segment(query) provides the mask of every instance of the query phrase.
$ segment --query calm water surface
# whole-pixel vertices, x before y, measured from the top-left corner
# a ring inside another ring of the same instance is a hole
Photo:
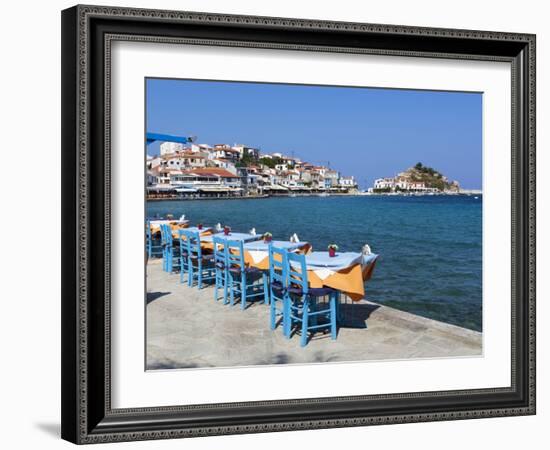
[[[366,299],[430,318],[481,331],[482,322],[482,197],[477,198],[464,196],[380,197],[359,196],[355,197],[307,197],[240,200],[178,201],[147,202],[147,216],[164,215],[170,213],[177,217],[183,214],[194,224],[201,222],[207,225],[214,225],[219,222],[230,225],[234,231],[246,231],[255,226],[257,233],[272,232],[274,239],[287,239],[296,232],[301,240],[311,242],[315,250],[325,250],[328,244],[337,243],[341,251],[360,251],[365,242],[371,246],[372,251],[380,255],[373,277],[366,285]]]

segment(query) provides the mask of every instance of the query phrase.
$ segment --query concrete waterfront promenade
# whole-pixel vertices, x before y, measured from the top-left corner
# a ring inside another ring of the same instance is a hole
[[[479,356],[482,352],[482,337],[481,333],[414,315],[364,300],[352,305],[348,303],[343,305],[344,320],[336,341],[331,340],[329,334],[317,333],[305,348],[300,347],[298,335],[289,340],[283,337],[281,329],[269,330],[269,307],[261,303],[252,304],[243,312],[238,303],[232,307],[215,301],[212,286],[200,290],[180,284],[178,275],[170,275],[163,271],[160,260],[151,260],[147,267],[146,348],[148,370],[187,368],[218,367],[297,363],[306,363],[467,356]]]

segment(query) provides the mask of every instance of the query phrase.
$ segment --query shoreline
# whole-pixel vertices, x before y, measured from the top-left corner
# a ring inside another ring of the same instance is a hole
[[[457,196],[463,197],[474,196],[480,196],[484,195],[481,191],[477,192],[470,192],[448,193],[429,193],[425,194],[419,193],[333,193],[324,195],[319,193],[303,194],[304,193],[294,194],[270,194],[258,195],[236,196],[221,196],[217,197],[211,196],[196,196],[190,197],[186,196],[146,197],[146,201],[191,201],[214,200],[240,200],[257,199],[280,198],[316,197],[326,198],[324,197],[435,197],[448,196],[452,197]]]

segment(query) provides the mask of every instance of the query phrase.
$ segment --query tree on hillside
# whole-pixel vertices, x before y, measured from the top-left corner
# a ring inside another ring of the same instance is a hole
[[[240,160],[236,165],[238,167],[246,167],[255,163],[256,161],[253,157],[252,155],[248,154],[245,153]]]
[[[282,160],[281,158],[268,158],[264,157],[259,159],[259,162],[264,165],[270,168],[274,168],[277,164],[281,164]]]

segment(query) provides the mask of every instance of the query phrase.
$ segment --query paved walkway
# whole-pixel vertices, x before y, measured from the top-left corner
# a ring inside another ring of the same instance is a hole
[[[269,327],[269,309],[267,305],[256,303],[241,311],[239,303],[232,307],[215,301],[212,286],[200,290],[179,284],[179,275],[170,275],[162,271],[162,267],[157,259],[148,264],[147,286],[147,366],[149,370],[160,369],[213,367],[297,363],[445,357],[482,355],[481,333],[425,318],[367,301],[343,305],[344,326],[339,329],[338,340],[332,341],[329,334],[317,333],[305,348],[300,347],[298,335],[289,340],[284,338],[280,327],[272,332]]]

